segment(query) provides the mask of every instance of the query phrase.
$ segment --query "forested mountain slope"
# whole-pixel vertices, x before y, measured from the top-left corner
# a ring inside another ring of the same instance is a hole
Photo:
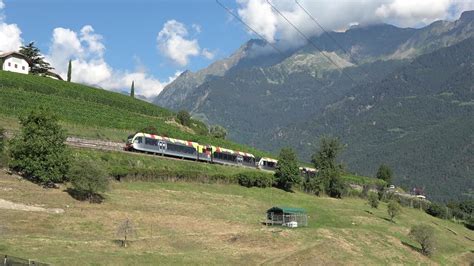
[[[330,33],[337,43],[333,42],[326,34],[313,38],[313,42],[344,70],[338,69],[310,44],[284,54],[276,54],[273,61],[268,59],[268,54],[259,56],[249,52],[263,44],[251,40],[245,47],[246,54],[239,49],[239,61],[218,76],[208,72],[198,85],[186,87],[186,96],[175,88],[182,81],[181,77],[166,87],[155,102],[174,109],[186,109],[211,124],[220,124],[229,129],[231,139],[274,152],[286,145],[295,147],[301,158],[308,161],[320,136],[326,134],[340,135],[348,146],[343,158],[350,170],[365,174],[374,174],[379,163],[385,162],[394,166],[398,176],[397,183],[409,186],[425,186],[428,176],[438,173],[431,181],[445,179],[444,186],[427,188],[429,196],[439,199],[469,196],[460,192],[460,188],[467,185],[465,168],[469,170],[469,160],[456,161],[461,165],[447,168],[436,153],[427,141],[415,141],[419,138],[438,140],[440,146],[446,147],[442,154],[453,154],[459,152],[459,146],[469,146],[472,140],[467,136],[457,136],[458,132],[467,132],[471,124],[466,121],[472,111],[468,93],[469,89],[459,85],[469,84],[472,72],[469,68],[470,58],[462,54],[469,51],[474,33],[474,11],[468,11],[455,21],[438,21],[421,29],[399,28],[385,24],[351,28],[347,32]],[[355,109],[350,106],[371,98],[381,97],[396,106],[402,103],[402,108],[381,108],[374,112],[373,102],[363,103]],[[453,50],[443,50],[446,56],[437,61],[437,54],[426,55],[450,46]],[[408,130],[412,133],[401,139],[406,142],[396,144],[391,141],[392,136],[405,136]],[[375,128],[366,124],[369,114],[377,116]],[[446,185],[451,179],[456,184],[458,193],[452,193]],[[407,160],[414,157],[425,159],[422,167]],[[381,130],[371,130],[382,125],[386,119],[392,127]],[[401,154],[413,153],[412,156],[397,157],[392,150],[399,150]],[[414,153],[409,148],[413,147],[410,141],[422,146]],[[464,67],[458,67],[457,60],[464,60]],[[416,120],[411,113],[416,111],[419,115]],[[188,72],[187,77],[196,75],[202,71],[196,73]],[[358,113],[364,113],[361,117],[352,118]],[[406,162],[413,166],[403,167]],[[450,101],[460,101],[457,105]]]

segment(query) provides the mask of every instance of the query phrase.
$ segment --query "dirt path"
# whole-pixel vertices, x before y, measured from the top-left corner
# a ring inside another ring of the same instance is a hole
[[[0,199],[0,209],[15,210],[25,211],[40,212],[44,212],[57,214],[64,213],[64,210],[59,208],[51,208],[51,209],[34,206],[25,205],[25,204],[11,202],[6,200]]]

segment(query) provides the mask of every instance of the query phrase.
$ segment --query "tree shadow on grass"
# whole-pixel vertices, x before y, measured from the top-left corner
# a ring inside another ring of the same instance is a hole
[[[405,241],[401,241],[401,242],[404,246],[408,247],[414,251],[421,253],[422,253],[422,249],[411,244]]]
[[[64,191],[66,192],[73,198],[79,201],[88,201],[91,203],[95,203],[99,204],[103,202],[105,198],[102,195],[98,194],[94,194],[91,196],[84,192],[73,188],[68,188]]]

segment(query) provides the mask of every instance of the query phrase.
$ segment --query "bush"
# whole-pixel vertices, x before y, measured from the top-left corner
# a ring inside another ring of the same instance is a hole
[[[70,156],[65,144],[66,136],[65,131],[60,127],[56,116],[42,108],[31,112],[28,116],[20,118],[21,129],[21,133],[11,141],[10,152],[11,159],[10,166],[12,169],[21,173],[27,178],[33,181],[45,184],[64,181],[69,168]]]
[[[273,184],[273,175],[268,173],[262,172],[244,172],[236,175],[239,184],[246,187],[258,187],[262,188],[271,187]]]
[[[378,208],[379,202],[378,195],[374,193],[370,193],[368,197],[368,204],[373,208]]]
[[[227,130],[223,127],[219,125],[215,125],[210,127],[210,135],[215,138],[221,139],[225,139],[227,135]]]
[[[178,121],[181,125],[189,127],[191,124],[191,117],[189,113],[185,110],[182,110],[177,113],[177,119]]]
[[[474,230],[474,216],[472,217],[471,217],[467,219],[466,218],[465,225],[466,227],[471,230]]]
[[[5,134],[5,130],[2,128],[0,128],[0,167],[3,167],[7,165],[8,163],[8,156],[6,155],[5,148],[5,141],[6,139]]]
[[[411,228],[409,235],[412,239],[421,245],[421,253],[427,256],[431,256],[433,253],[435,249],[436,242],[435,237],[435,233],[434,228],[428,225],[420,224],[422,225],[416,225]]]
[[[99,194],[106,191],[108,187],[108,175],[103,166],[102,166],[91,160],[82,159],[78,159],[73,165],[70,170],[69,175],[72,182],[73,187],[76,193],[80,198],[87,199],[91,202],[100,202],[104,198]]]
[[[387,211],[390,217],[390,219],[393,223],[393,218],[397,216],[401,213],[401,206],[397,201],[393,200],[392,200],[388,203],[387,210]]]
[[[426,211],[426,213],[435,217],[442,218],[440,219],[445,219],[449,218],[448,215],[447,207],[437,203],[431,203]]]

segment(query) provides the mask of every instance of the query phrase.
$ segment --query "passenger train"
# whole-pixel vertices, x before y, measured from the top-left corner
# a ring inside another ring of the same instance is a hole
[[[144,133],[138,133],[128,136],[124,150],[129,151],[136,151],[172,157],[219,164],[226,165],[230,165],[257,168],[269,171],[275,171],[278,161],[274,159],[263,157],[256,160],[255,156],[252,154],[209,145],[202,145],[196,142],[188,141]],[[305,168],[299,167],[303,173],[312,172],[316,172],[316,170],[311,168]]]

